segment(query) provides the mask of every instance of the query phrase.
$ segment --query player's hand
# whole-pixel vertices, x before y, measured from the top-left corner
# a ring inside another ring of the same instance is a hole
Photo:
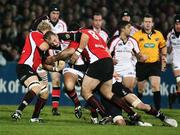
[[[57,68],[57,72],[62,71],[65,67],[65,62],[61,60],[55,62],[58,64],[55,64]]]
[[[163,73],[166,69],[167,64],[167,60],[166,56],[162,56],[161,61],[161,71],[163,71]]]
[[[71,61],[72,64],[76,64],[74,63],[78,60],[79,56],[79,54],[78,56],[75,52],[71,57],[70,61]]]
[[[48,56],[45,61],[46,64],[51,65],[55,62],[55,58],[52,56]]]
[[[141,62],[145,62],[148,58],[146,55],[142,54],[138,61]]]

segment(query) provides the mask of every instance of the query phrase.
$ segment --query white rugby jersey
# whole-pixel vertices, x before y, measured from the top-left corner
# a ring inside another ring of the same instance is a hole
[[[167,43],[167,47],[172,47],[172,53],[173,61],[177,61],[179,64],[180,62],[178,62],[180,57],[180,35],[178,38],[175,34],[174,28],[173,30],[172,28],[171,32],[168,33],[167,40],[166,45]]]
[[[119,36],[117,36],[117,37],[113,39],[110,43],[110,53],[114,52],[114,54],[113,58],[117,60],[117,64],[115,66],[114,64],[115,71],[119,72],[123,70],[127,70],[125,69],[129,68],[133,66],[134,67],[133,57],[133,53],[138,53],[140,52],[137,41],[131,37],[129,37],[127,42],[125,43],[124,44],[122,40],[121,40]]]
[[[130,36],[133,36],[136,31],[137,33],[138,29],[133,26],[131,26],[130,31]],[[119,31],[117,30],[114,34],[113,36],[119,35]]]

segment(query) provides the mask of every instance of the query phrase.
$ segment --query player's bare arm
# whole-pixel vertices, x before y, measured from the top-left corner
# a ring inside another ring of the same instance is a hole
[[[71,63],[75,63],[81,54],[84,49],[87,45],[89,38],[90,37],[86,34],[82,33],[79,47],[73,54],[71,57]]]
[[[146,61],[148,57],[147,56],[142,54],[140,52],[136,54],[137,60],[140,62],[145,62]]]
[[[165,71],[166,70],[167,58],[166,59],[167,55],[167,47],[166,46],[162,48],[161,51],[161,57],[160,55],[161,59],[161,62],[162,66],[161,67],[161,71]]]
[[[45,61],[46,64],[52,64],[57,61],[60,60],[65,60],[71,57],[72,55],[75,51],[75,49],[73,48],[68,48],[64,50],[56,55],[47,57],[47,59]]]

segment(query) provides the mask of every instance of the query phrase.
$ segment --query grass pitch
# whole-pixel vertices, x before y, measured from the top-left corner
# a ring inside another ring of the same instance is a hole
[[[92,125],[90,122],[89,117],[89,113],[87,110],[83,110],[83,116],[81,119],[77,119],[74,115],[74,108],[72,107],[60,107],[61,111],[61,115],[59,116],[52,116],[51,112],[51,108],[50,106],[46,106],[41,114],[41,116],[44,120],[46,122],[42,123],[30,123],[29,120],[31,116],[33,110],[33,106],[29,106],[24,110],[21,121],[16,122],[11,120],[10,118],[10,114],[15,110],[17,106],[0,106],[0,135],[179,135],[180,133],[180,124],[177,128],[169,127],[165,125],[159,120],[154,118],[154,117],[147,115],[142,112],[139,112],[142,116],[143,121],[145,121],[149,122],[153,124],[153,127],[146,127],[130,126],[126,126],[104,125]],[[163,109],[163,112],[169,116],[176,119],[178,121],[178,125],[180,122],[180,110],[178,109],[168,110],[170,109]]]

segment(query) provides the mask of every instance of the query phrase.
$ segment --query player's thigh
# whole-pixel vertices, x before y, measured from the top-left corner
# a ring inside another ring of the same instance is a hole
[[[112,91],[112,80],[112,79],[105,82],[102,83],[100,89],[101,94],[106,98],[109,99],[111,99],[113,94]]]
[[[53,85],[60,85],[60,80],[61,74],[58,72],[50,72],[50,74],[52,81]]]
[[[143,92],[145,88],[146,80],[142,81],[138,81],[137,83],[138,89],[139,92]]]
[[[125,86],[131,90],[133,90],[134,86],[135,86],[136,80],[135,76],[127,76],[123,77],[123,80],[122,81]]]
[[[86,96],[89,96],[89,93],[90,95],[97,86],[100,82],[98,79],[95,79],[86,75],[85,75],[82,82],[82,96],[86,98],[89,98]]]
[[[64,84],[67,90],[73,90],[75,87],[75,85],[78,79],[78,75],[68,72],[64,73]]]
[[[160,89],[160,77],[158,76],[150,76],[149,79],[153,92],[155,91],[159,91]]]
[[[133,103],[137,102],[141,102],[140,98],[139,100],[138,98],[135,94],[131,93],[127,94],[124,98],[126,101],[132,105],[133,105]]]

